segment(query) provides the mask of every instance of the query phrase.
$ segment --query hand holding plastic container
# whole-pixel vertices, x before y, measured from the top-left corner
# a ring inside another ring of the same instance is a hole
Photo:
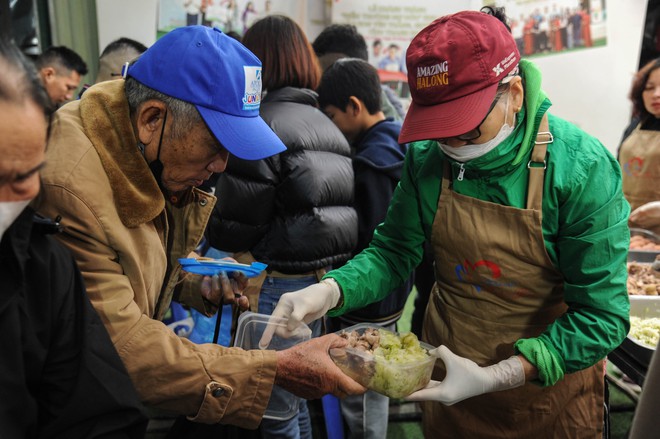
[[[428,351],[434,347],[418,340],[413,333],[400,334],[380,328],[375,328],[368,324],[357,324],[337,333],[349,339],[349,346],[339,349],[335,348],[330,350],[330,355],[333,360],[344,373],[359,383],[372,390],[392,398],[402,398],[426,386],[430,381],[436,357],[429,355]]]
[[[249,265],[239,263],[231,258],[225,258],[219,259],[203,257],[195,258],[179,258],[183,271],[202,277],[194,282],[198,282],[201,294],[205,299],[214,304],[236,304],[240,310],[248,310],[249,304],[248,298],[241,293],[247,286],[248,278],[258,276],[268,265],[256,261]]]

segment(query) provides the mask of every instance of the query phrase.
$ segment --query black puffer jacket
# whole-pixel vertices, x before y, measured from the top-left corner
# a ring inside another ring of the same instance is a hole
[[[357,214],[353,207],[354,178],[349,145],[340,131],[316,106],[316,93],[310,90],[286,87],[268,92],[261,104],[261,115],[287,147],[286,151],[276,156],[258,161],[245,161],[232,156],[224,173],[220,174],[215,193],[218,201],[208,226],[207,233],[211,246],[227,252],[251,251],[256,260],[269,264],[268,269],[289,273],[302,273],[347,261],[357,243]]]

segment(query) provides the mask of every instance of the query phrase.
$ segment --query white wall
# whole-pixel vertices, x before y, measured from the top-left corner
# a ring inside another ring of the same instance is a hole
[[[132,38],[148,47],[156,41],[157,17],[157,8],[158,0],[96,0],[99,53],[111,42],[121,37]]]
[[[647,0],[608,0],[606,4],[607,8],[607,43],[605,47],[578,51],[565,54],[547,56],[533,59],[543,72],[543,87],[553,104],[549,111],[574,123],[600,140],[612,153],[616,152],[624,129],[628,126],[631,112],[631,103],[627,97],[633,76],[637,69],[642,38]]]

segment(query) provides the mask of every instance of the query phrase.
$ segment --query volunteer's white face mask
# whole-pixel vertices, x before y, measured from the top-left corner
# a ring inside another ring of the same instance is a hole
[[[460,162],[465,162],[483,156],[495,148],[500,144],[513,132],[515,124],[515,114],[514,117],[514,123],[511,125],[507,124],[506,117],[508,116],[509,100],[510,96],[507,96],[505,111],[505,121],[498,133],[494,138],[484,143],[478,144],[468,144],[457,147],[453,147],[439,142],[439,146],[444,153],[456,160]]]
[[[23,211],[32,200],[21,200],[23,201],[0,202],[0,242],[4,234],[9,227],[13,224],[16,219]]]

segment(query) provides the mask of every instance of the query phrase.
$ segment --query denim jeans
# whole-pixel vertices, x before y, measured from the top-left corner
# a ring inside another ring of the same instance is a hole
[[[275,438],[312,439],[312,431],[311,420],[306,401],[301,398],[298,413],[288,420],[263,419],[260,426],[262,438],[267,439]],[[302,289],[318,282],[316,275],[298,278],[282,278],[266,277],[260,293],[258,309],[259,313],[271,315],[282,294]],[[312,331],[312,337],[320,337],[322,330],[322,320],[318,319],[308,325]],[[274,387],[273,393],[284,390],[278,387]]]
[[[348,438],[353,439],[363,438],[368,439],[381,439],[387,437],[387,431],[389,416],[389,398],[386,396],[370,390],[361,395],[352,395],[345,398],[341,399],[340,403],[342,415],[345,421],[349,431]]]

